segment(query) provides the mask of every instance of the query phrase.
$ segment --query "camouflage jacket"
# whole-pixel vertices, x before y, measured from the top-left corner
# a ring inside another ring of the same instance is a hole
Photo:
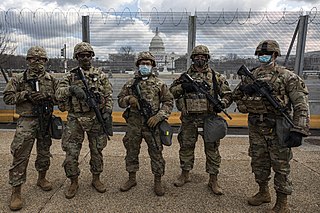
[[[164,119],[169,117],[173,108],[173,97],[165,83],[154,75],[152,75],[145,80],[141,79],[138,84],[140,88],[141,93],[141,97],[147,101],[151,106],[153,114],[158,114],[156,115]],[[121,108],[126,108],[130,106],[128,101],[130,96],[136,96],[132,86],[135,81],[135,77],[126,82],[122,88],[118,96],[118,103]],[[136,78],[141,78],[140,76],[136,75]]]
[[[272,88],[272,95],[278,100],[281,105],[287,109],[289,115],[293,110],[293,122],[296,126],[294,130],[303,134],[308,135],[310,118],[309,112],[308,95],[308,90],[305,84],[301,78],[293,72],[281,66],[276,65],[264,68],[260,67],[252,71],[252,73],[255,79],[267,82]],[[271,105],[266,99],[261,97],[255,93],[251,95],[244,94],[239,88],[242,85],[246,85],[252,83],[252,80],[247,77],[243,77],[241,82],[236,87],[233,93],[233,97],[237,105],[238,110],[243,113],[256,114],[271,114],[280,115]]]
[[[232,104],[232,93],[228,83],[225,77],[221,74],[217,72],[215,72],[214,71],[217,84],[217,90],[218,94],[217,95],[220,100],[224,103],[226,109],[228,107]],[[192,65],[188,70],[187,72],[190,76],[192,78],[196,81],[201,83],[201,82],[205,81],[206,82],[210,85],[210,91],[209,91],[211,95],[214,95],[213,78],[213,70],[207,66],[202,72],[198,72]],[[188,93],[185,93],[181,85],[180,78],[179,78],[175,80],[174,81],[170,87],[170,90],[176,100],[176,103],[178,110],[183,111],[185,103],[184,99],[188,96]],[[213,108],[211,103],[209,103],[209,112],[213,112]]]
[[[79,100],[74,96],[70,93],[69,89],[71,85],[76,85],[84,89],[85,88],[83,83],[79,77],[77,73],[78,67],[73,69],[62,78],[59,82],[58,88],[56,92],[56,97],[59,102],[58,104],[60,111],[67,111],[74,114],[90,112],[93,111],[88,105],[85,100]],[[84,70],[83,72],[87,82],[89,89],[94,93],[97,100],[99,104],[99,109],[105,108],[109,111],[112,111],[113,106],[112,93],[112,86],[107,77],[106,74],[99,69],[91,66],[90,70]]]
[[[53,111],[53,104],[56,102],[54,94],[57,87],[58,81],[50,74],[46,72],[39,74],[35,73],[28,69],[24,72],[18,74],[10,79],[5,88],[3,92],[4,96],[3,99],[6,104],[11,105],[16,105],[16,113],[22,116],[36,116],[33,109],[37,103],[33,103],[27,99],[27,94],[35,90],[30,82],[31,81],[36,79],[39,83],[39,91],[45,93],[52,103],[50,106]]]

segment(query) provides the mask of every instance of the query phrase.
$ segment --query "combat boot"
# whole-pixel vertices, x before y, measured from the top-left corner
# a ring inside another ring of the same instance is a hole
[[[277,197],[275,206],[273,207],[271,213],[290,213],[290,210],[287,203],[287,195],[279,192],[277,192]]]
[[[180,187],[184,185],[185,183],[190,182],[189,173],[189,171],[187,170],[182,170],[181,174],[174,183],[174,184],[176,187]]]
[[[120,186],[120,191],[124,192],[129,190],[133,187],[137,185],[136,178],[136,172],[129,172],[129,179],[124,183]]]
[[[73,198],[76,194],[79,187],[78,182],[78,177],[74,178],[71,178],[71,183],[67,191],[65,191],[65,196],[68,200],[69,199]]]
[[[102,193],[106,192],[106,187],[100,180],[100,174],[93,174],[92,185],[98,192]]]
[[[21,209],[23,204],[22,202],[21,195],[21,185],[17,186],[12,187],[12,193],[9,207],[12,211],[16,211]]]
[[[38,186],[44,191],[48,191],[52,190],[52,184],[45,178],[46,176],[46,172],[48,171],[40,171],[38,174],[37,186]]]
[[[223,195],[222,190],[218,183],[217,176],[217,175],[210,174],[210,176],[208,184],[209,187],[215,195]]]
[[[161,181],[161,176],[157,175],[155,175],[154,178],[154,191],[157,196],[163,196],[165,193],[164,187],[162,186]]]
[[[266,183],[259,183],[259,192],[257,193],[253,196],[248,199],[248,203],[249,205],[258,206],[264,203],[269,203],[271,202],[271,198],[268,185],[268,182],[264,182]]]

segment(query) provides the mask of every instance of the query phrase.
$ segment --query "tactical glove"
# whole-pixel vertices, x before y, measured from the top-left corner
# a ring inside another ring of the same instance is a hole
[[[219,101],[217,105],[214,106],[214,110],[216,113],[220,113],[222,110],[223,108],[224,110],[225,106],[224,102]]]
[[[131,95],[129,98],[128,103],[129,101],[129,105],[133,108],[135,108],[139,109],[140,108],[139,103],[137,98]]]
[[[195,92],[196,90],[196,89],[192,83],[182,83],[181,86],[183,90],[187,93]]]
[[[47,93],[35,92],[31,92],[29,95],[30,98],[34,101],[49,100],[50,98],[50,97]]]
[[[304,135],[298,132],[292,131],[291,131],[287,140],[286,141],[287,146],[288,148],[295,147],[300,147],[298,146],[302,145],[302,140],[304,136]]]
[[[151,117],[150,117],[147,122],[147,125],[152,128],[153,128],[163,119],[159,116],[155,115]]]
[[[241,85],[239,86],[239,90],[243,92],[243,93],[248,95],[250,96],[254,94],[256,92],[254,88],[253,84],[249,84],[245,85]]]
[[[104,120],[112,119],[111,118],[111,114],[112,114],[111,110],[107,109],[108,108],[103,108],[101,111],[102,116]]]
[[[70,93],[76,97],[77,99],[82,100],[87,98],[87,96],[84,90],[80,87],[76,85],[73,85],[69,87],[69,89]]]

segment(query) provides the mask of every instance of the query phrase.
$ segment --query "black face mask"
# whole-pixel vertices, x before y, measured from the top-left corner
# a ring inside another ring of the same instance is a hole
[[[80,67],[86,70],[90,69],[91,65],[91,58],[78,58],[79,63]]]
[[[194,59],[193,61],[195,66],[203,68],[201,67],[203,67],[207,64],[207,60],[199,59]]]

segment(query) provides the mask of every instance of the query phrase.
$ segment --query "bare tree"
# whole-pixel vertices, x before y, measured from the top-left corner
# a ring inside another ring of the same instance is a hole
[[[125,55],[131,55],[134,51],[132,47],[130,46],[122,46],[120,49],[120,53],[124,54]]]
[[[13,42],[12,41],[11,37],[8,30],[2,25],[0,25],[0,65],[4,63],[9,56],[13,54],[17,47],[17,45]]]

